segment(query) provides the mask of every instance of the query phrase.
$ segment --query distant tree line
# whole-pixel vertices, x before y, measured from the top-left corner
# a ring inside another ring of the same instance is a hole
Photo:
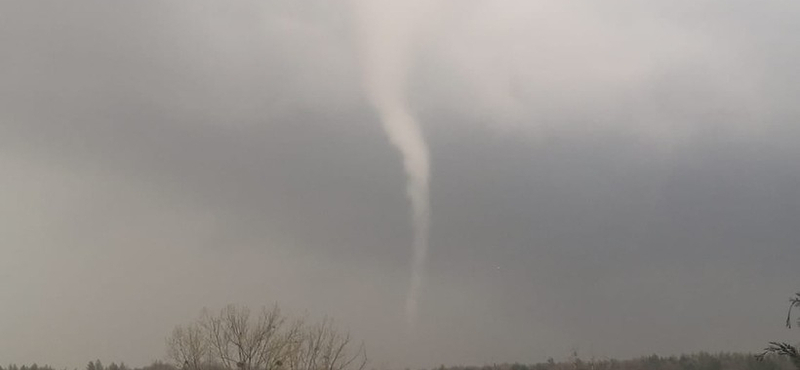
[[[107,366],[104,366],[100,360],[95,360],[88,363],[85,370],[135,370],[130,368],[123,362],[117,364],[113,362]],[[5,367],[0,366],[0,370],[57,370],[50,365],[38,365],[34,363],[30,365],[24,365],[10,364]],[[154,370],[176,370],[174,369],[151,369]],[[67,370],[67,368],[63,368],[62,370]]]
[[[788,359],[780,357],[771,357],[760,361],[751,354],[741,353],[715,353],[700,352],[693,354],[663,357],[656,355],[624,360],[610,359],[594,359],[584,360],[575,355],[571,356],[567,361],[556,362],[551,358],[547,362],[532,364],[507,363],[479,366],[457,366],[447,367],[441,366],[438,370],[793,370],[793,364]]]
[[[122,362],[119,365],[112,361],[108,366],[104,366],[100,360],[91,361],[86,365],[86,370],[132,370]]]
[[[666,357],[654,355],[625,360],[611,359],[582,359],[574,355],[565,361],[556,361],[549,359],[545,362],[532,364],[506,363],[478,366],[440,366],[435,370],[793,370],[793,364],[789,358],[781,356],[769,356],[759,362],[752,354],[744,353],[716,353],[698,352],[700,353]],[[173,362],[156,361],[144,367],[130,368],[121,363],[117,366],[121,369],[136,370],[182,370],[184,366],[179,366]],[[0,366],[0,370],[58,370],[50,366],[38,366],[35,364],[26,366],[9,365],[5,367]],[[97,367],[98,361],[93,361],[94,370],[107,370],[113,366]],[[213,370],[225,370],[217,365]]]
[[[48,365],[38,365],[34,363],[30,365],[23,365],[19,366],[16,364],[10,364],[5,367],[0,366],[0,370],[55,370],[54,368]]]

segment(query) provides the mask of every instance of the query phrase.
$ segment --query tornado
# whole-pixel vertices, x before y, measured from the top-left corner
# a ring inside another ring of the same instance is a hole
[[[430,167],[429,150],[419,123],[414,116],[407,99],[406,86],[411,63],[416,30],[433,8],[433,0],[352,0],[357,22],[356,35],[362,71],[362,83],[368,99],[376,111],[390,142],[401,153],[406,179],[406,194],[411,206],[413,237],[410,284],[406,298],[405,313],[408,324],[413,327],[416,320],[420,293],[424,283],[424,274],[429,242],[430,214],[429,189]]]

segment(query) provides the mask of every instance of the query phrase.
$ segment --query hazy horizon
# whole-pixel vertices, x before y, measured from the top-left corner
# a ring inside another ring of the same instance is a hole
[[[799,3],[695,0],[590,3],[544,0],[363,2],[358,0],[109,2],[108,1],[7,1],[0,4],[0,75],[0,166],[5,173],[0,192],[3,245],[0,249],[0,359],[7,363],[41,363],[82,369],[92,359],[141,366],[165,356],[164,340],[174,326],[195,318],[203,307],[280,305],[286,312],[331,317],[366,343],[372,365],[393,368],[502,362],[532,363],[566,356],[575,348],[585,357],[629,357],[702,351],[758,351],[770,340],[795,340],[797,334],[782,327],[788,297],[800,289],[800,144],[800,25]],[[420,204],[429,196],[430,223],[406,195]],[[381,122],[394,114],[413,116],[401,126]],[[427,235],[427,249],[414,235]],[[413,141],[416,126],[424,142]]]

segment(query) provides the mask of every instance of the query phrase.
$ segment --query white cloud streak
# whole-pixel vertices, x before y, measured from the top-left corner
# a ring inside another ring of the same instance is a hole
[[[411,203],[414,234],[411,280],[406,302],[406,314],[409,324],[413,325],[416,320],[419,296],[422,286],[429,241],[430,214],[429,193],[430,161],[429,151],[420,126],[410,109],[406,95],[406,83],[411,62],[416,28],[433,7],[433,2],[423,1],[407,1],[403,2],[364,0],[353,0],[359,23],[357,31],[364,77],[364,87],[370,101],[378,112],[384,128],[391,142],[401,153],[407,178],[407,195]]]

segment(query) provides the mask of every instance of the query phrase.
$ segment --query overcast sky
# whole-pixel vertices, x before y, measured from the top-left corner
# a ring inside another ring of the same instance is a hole
[[[390,368],[560,359],[576,348],[582,357],[621,357],[701,351],[758,351],[767,341],[798,338],[782,327],[788,296],[800,289],[800,104],[800,5],[792,1],[562,1],[495,0],[440,1],[416,28],[406,94],[423,130],[431,155],[431,212],[430,247],[414,330],[408,329],[403,309],[410,278],[413,236],[400,154],[391,146],[364,91],[353,4],[346,0],[224,1],[19,1],[0,3],[0,271],[0,359],[79,368],[93,358],[139,366],[165,357],[164,340],[174,326],[194,318],[203,309],[237,303],[255,306],[277,302],[288,312],[331,316],[366,342],[372,365]]]

